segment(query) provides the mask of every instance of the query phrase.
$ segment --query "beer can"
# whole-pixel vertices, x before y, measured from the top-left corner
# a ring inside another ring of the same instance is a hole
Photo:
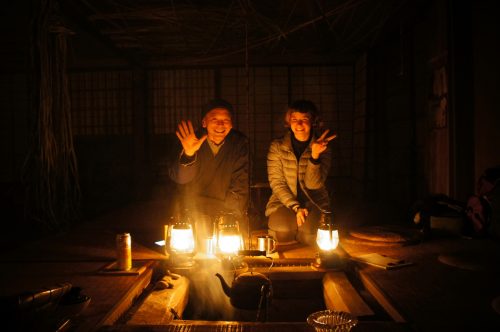
[[[131,238],[130,233],[122,233],[116,235],[116,240],[117,262],[117,270],[127,271],[132,268],[132,263],[131,242]]]

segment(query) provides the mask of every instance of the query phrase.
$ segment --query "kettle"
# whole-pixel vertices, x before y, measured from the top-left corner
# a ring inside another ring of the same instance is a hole
[[[241,309],[254,310],[258,309],[260,304],[265,304],[264,299],[270,299],[272,292],[272,285],[270,279],[263,274],[254,272],[246,272],[238,275],[230,288],[222,276],[217,272],[216,275],[219,279],[224,292],[230,299],[230,303],[235,307]]]

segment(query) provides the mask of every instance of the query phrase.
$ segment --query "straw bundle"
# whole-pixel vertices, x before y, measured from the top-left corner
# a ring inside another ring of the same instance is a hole
[[[34,68],[34,99],[35,125],[32,147],[29,153],[25,167],[26,199],[26,211],[29,219],[37,221],[40,226],[48,230],[59,230],[67,227],[72,222],[79,218],[80,204],[80,192],[77,162],[73,144],[71,127],[70,104],[66,71],[66,39],[70,31],[62,26],[53,16],[54,0],[40,0],[35,4],[39,6],[35,12],[32,56]]]

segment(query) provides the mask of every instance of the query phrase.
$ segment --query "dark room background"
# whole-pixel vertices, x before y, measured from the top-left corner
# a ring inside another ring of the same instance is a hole
[[[499,75],[498,21],[492,4],[472,1],[408,1],[399,3],[389,17],[381,17],[369,38],[339,54],[334,45],[323,53],[299,51],[276,54],[270,45],[263,45],[250,51],[193,63],[158,57],[140,58],[121,51],[67,10],[63,5],[60,12],[68,29],[66,61],[72,135],[81,192],[82,221],[141,200],[168,200],[173,186],[166,173],[166,164],[177,123],[182,119],[190,119],[199,126],[201,106],[213,97],[223,97],[235,106],[235,127],[246,133],[250,140],[252,161],[250,186],[257,187],[266,181],[266,154],[270,141],[284,132],[283,115],[289,101],[305,98],[316,102],[326,126],[339,135],[332,145],[334,159],[328,182],[338,222],[355,225],[382,223],[410,224],[409,209],[416,200],[438,193],[463,201],[474,192],[476,180],[485,168],[500,164],[500,115],[497,94]],[[36,14],[37,1],[7,1],[1,13],[0,136],[0,193],[5,240],[33,223],[26,215],[26,183],[23,179],[27,155],[32,145],[35,119],[33,85],[33,18]],[[355,22],[347,28],[354,29],[362,24]],[[244,37],[238,47],[245,47]]]

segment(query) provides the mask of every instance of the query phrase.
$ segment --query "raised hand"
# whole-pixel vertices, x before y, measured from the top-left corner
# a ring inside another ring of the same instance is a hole
[[[312,158],[317,159],[319,158],[320,154],[324,152],[327,148],[328,143],[332,140],[336,138],[337,136],[338,135],[334,134],[328,137],[326,135],[328,134],[329,130],[330,129],[326,129],[318,139],[312,142],[311,147],[312,151],[311,154]]]
[[[194,128],[193,127],[191,121],[188,120],[187,122],[183,120],[178,126],[178,130],[176,131],[176,135],[180,141],[182,145],[184,150],[184,154],[187,156],[193,156],[199,149],[201,145],[206,139],[208,135],[205,135],[198,139],[195,134]]]

